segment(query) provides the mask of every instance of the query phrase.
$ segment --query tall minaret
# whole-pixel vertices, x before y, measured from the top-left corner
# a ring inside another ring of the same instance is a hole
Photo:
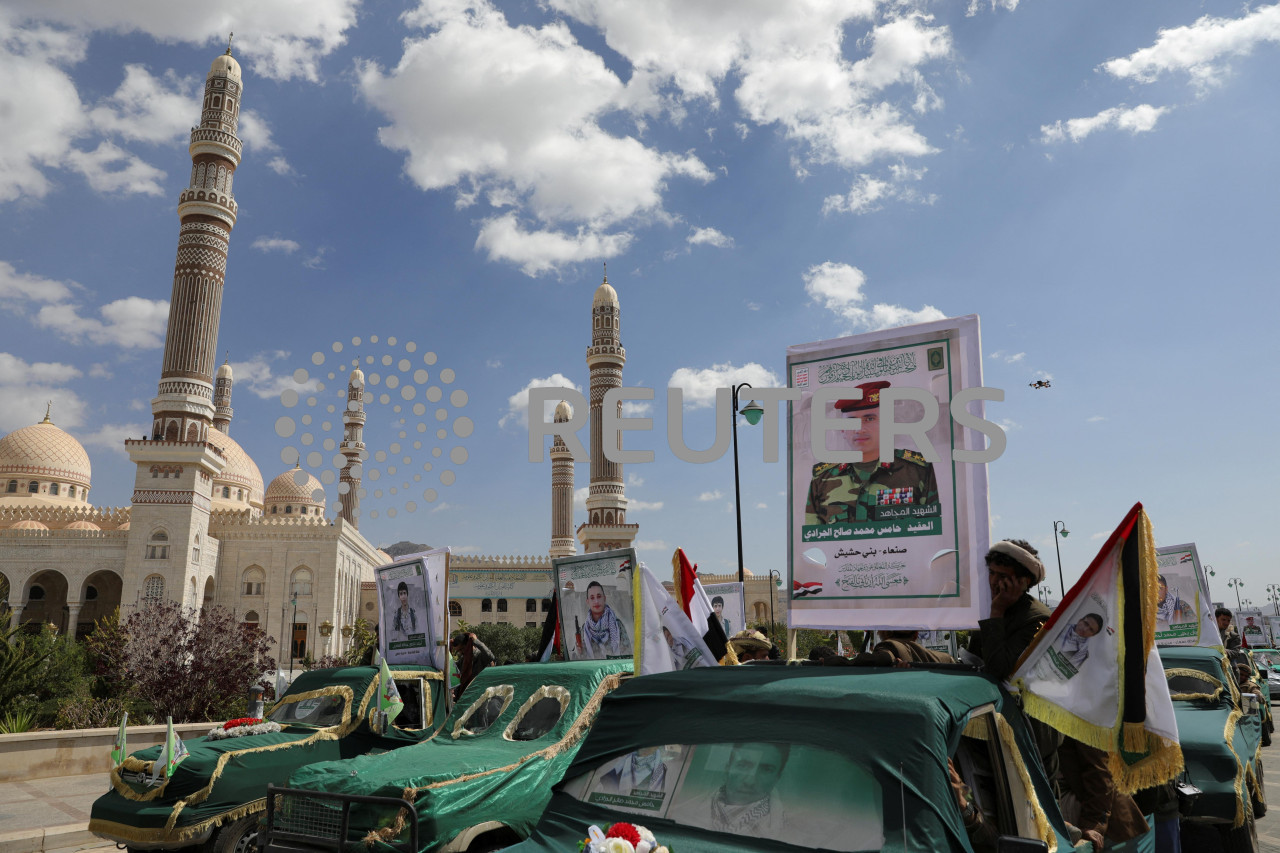
[[[621,387],[625,353],[620,341],[620,307],[616,290],[607,282],[607,272],[593,299],[592,310],[592,343],[587,352],[586,359],[590,373],[590,431],[591,475],[586,507],[589,520],[578,528],[577,534],[585,553],[628,547],[638,531],[638,525],[625,523],[627,501],[624,494],[623,465],[606,459],[603,448],[603,398],[611,388]]]
[[[363,427],[365,422],[364,399],[365,378],[361,369],[357,368],[350,373],[346,408],[343,414],[344,437],[339,450],[346,460],[340,475],[339,494],[340,509],[339,516],[358,529],[360,477],[354,470],[361,462],[365,449],[363,438]]]
[[[204,442],[216,412],[212,399],[217,337],[230,234],[238,212],[232,192],[233,175],[241,159],[242,142],[236,135],[242,92],[240,66],[231,55],[230,43],[225,54],[215,59],[206,78],[200,125],[191,131],[189,149],[193,165],[189,186],[180,194],[178,212],[181,223],[162,369],[157,395],[153,400],[153,438],[173,441]]]
[[[240,161],[241,141],[235,136],[241,98],[241,68],[228,51],[214,60],[206,79],[200,126],[191,130],[189,150],[193,165],[189,186],[181,192],[178,203],[180,229],[164,354],[157,396],[152,401],[153,423],[151,440],[126,440],[126,451],[137,466],[125,560],[124,589],[135,589],[198,609],[216,590],[217,542],[208,536],[213,480],[226,467],[226,458],[209,429],[216,423],[225,430],[230,420],[231,371],[227,364],[218,371],[219,395],[215,403],[214,373],[220,310],[230,233],[238,209],[232,194],[232,177]]]
[[[552,558],[574,556],[577,552],[572,526],[573,491],[574,487],[574,460],[563,438],[556,433],[550,452],[552,472],[552,532],[550,554]],[[566,423],[572,418],[572,410],[566,401],[561,401],[556,407],[553,419],[554,423]]]
[[[224,360],[224,364],[219,367],[216,376],[213,401],[215,408],[213,426],[225,435],[229,435],[230,423],[233,416],[233,410],[231,404],[233,381],[233,372],[228,362]]]

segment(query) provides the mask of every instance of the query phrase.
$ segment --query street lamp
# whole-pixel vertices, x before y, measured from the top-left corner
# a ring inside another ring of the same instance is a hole
[[[742,535],[739,472],[739,461],[737,435],[737,416],[739,412],[739,394],[742,389],[753,387],[748,383],[744,382],[732,388],[732,423],[735,493],[735,503],[737,531],[738,577],[740,583],[744,582],[744,569],[742,547]],[[753,426],[760,422],[764,409],[753,400],[740,410],[744,418]]]
[[[1208,578],[1216,575],[1213,565],[1204,565],[1205,574],[1206,592],[1212,604],[1212,595],[1209,589],[1209,583]]]
[[[1268,599],[1272,603],[1276,611],[1276,615],[1280,615],[1280,585],[1275,584],[1267,585]]]
[[[774,589],[769,589],[770,613],[770,634],[772,635],[775,623],[774,606],[775,589],[781,589],[782,585],[782,580],[780,571],[776,570],[770,570],[769,575],[774,584]]]
[[[1240,598],[1240,589],[1244,584],[1243,580],[1239,578],[1231,578],[1226,585],[1230,588],[1234,588],[1236,592],[1238,605],[1238,609],[1242,609],[1243,605]]]
[[[1069,534],[1064,521],[1055,521],[1053,526],[1055,535],[1054,539],[1060,578],[1060,594],[1065,601],[1065,586],[1063,576],[1058,535],[1065,539]],[[1061,524],[1061,529],[1058,528]]]

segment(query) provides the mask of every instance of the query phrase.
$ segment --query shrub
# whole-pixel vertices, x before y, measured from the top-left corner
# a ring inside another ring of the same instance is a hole
[[[59,708],[55,720],[55,728],[62,729],[104,728],[116,726],[127,709],[125,701],[118,698],[76,698],[65,700]]]
[[[498,664],[514,661],[524,663],[529,655],[537,652],[541,636],[541,627],[520,627],[510,624],[500,623],[490,625],[470,626],[466,627],[493,653]]]
[[[273,641],[256,626],[241,624],[229,610],[215,604],[198,613],[173,601],[149,601],[125,622],[126,635],[125,668],[137,696],[151,705],[157,717],[170,716],[177,722],[224,719],[233,709],[244,706],[247,690],[263,672],[276,668],[269,651]]]

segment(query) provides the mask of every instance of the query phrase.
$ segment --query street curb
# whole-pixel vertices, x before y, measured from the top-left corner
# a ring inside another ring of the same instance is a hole
[[[79,823],[36,829],[20,830],[0,833],[0,853],[43,853],[43,851],[92,846],[104,842],[87,829],[87,824]]]

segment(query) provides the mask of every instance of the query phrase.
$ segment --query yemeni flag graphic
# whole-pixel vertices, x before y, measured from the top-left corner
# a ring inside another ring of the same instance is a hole
[[[558,592],[553,592],[551,599],[551,606],[544,620],[539,646],[538,658],[539,662],[546,662],[550,660],[553,653],[559,651],[561,647],[559,616],[559,597]]]
[[[729,652],[728,640],[722,624],[715,615],[709,599],[698,578],[696,565],[691,563],[682,548],[677,548],[672,558],[674,587],[676,600],[685,614],[699,630],[703,630],[702,639],[706,646],[717,661],[723,660]]]
[[[1140,503],[1134,505],[1020,659],[1010,679],[1027,713],[1069,736],[1109,753],[1110,767],[1118,788],[1127,793],[1168,781],[1182,771],[1183,762],[1168,684],[1154,644],[1158,569],[1150,521]]]
[[[697,627],[653,573],[642,561],[632,579],[635,608],[634,623],[634,670],[637,676],[717,665],[718,660],[700,635],[705,626]]]

